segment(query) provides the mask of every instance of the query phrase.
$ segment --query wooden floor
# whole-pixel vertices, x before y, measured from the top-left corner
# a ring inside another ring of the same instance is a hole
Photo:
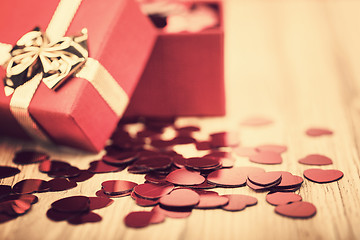
[[[52,240],[57,239],[135,239],[159,240],[164,239],[278,239],[360,239],[360,102],[360,1],[324,1],[232,0],[225,3],[226,34],[226,71],[228,110],[227,118],[199,119],[195,118],[181,119],[178,124],[200,124],[205,131],[228,130],[240,131],[243,146],[253,146],[265,143],[276,143],[288,145],[288,151],[283,154],[284,161],[281,165],[265,166],[265,170],[286,170],[299,175],[309,167],[298,163],[298,159],[312,153],[325,154],[333,159],[334,164],[320,168],[327,169],[338,169],[344,172],[344,178],[337,182],[326,184],[316,184],[306,180],[300,191],[302,198],[316,205],[318,211],[315,217],[306,220],[285,218],[274,213],[274,207],[265,202],[265,193],[255,193],[246,187],[234,189],[218,189],[219,193],[242,193],[257,197],[258,205],[234,213],[221,210],[194,210],[189,219],[167,219],[164,223],[137,230],[124,227],[123,217],[131,211],[144,209],[135,205],[131,198],[116,199],[112,206],[95,211],[104,217],[100,223],[73,226],[64,222],[54,223],[47,219],[45,214],[51,203],[62,197],[81,194],[93,197],[104,179],[125,179],[143,183],[143,176],[129,174],[125,171],[120,173],[101,174],[67,192],[37,194],[40,200],[28,214],[13,221],[0,225],[0,239]],[[46,149],[53,157],[67,160],[78,167],[85,168],[96,156],[61,148],[55,149]],[[15,151],[25,147],[43,149],[35,145],[0,139],[0,165],[14,165],[11,161]],[[13,184],[24,178],[47,178],[37,170],[37,166],[21,167],[22,172],[13,178],[0,180],[1,184]],[[239,123],[242,119],[254,115],[266,116],[274,120],[274,124],[258,128],[243,127]],[[334,131],[334,136],[316,138],[307,137],[303,132],[310,126],[328,127]],[[244,158],[238,157],[236,164],[240,166],[257,166]],[[193,148],[184,147],[185,155],[192,155]]]

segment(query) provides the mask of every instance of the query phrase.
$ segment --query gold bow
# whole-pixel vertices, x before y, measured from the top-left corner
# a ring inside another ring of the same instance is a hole
[[[88,58],[87,39],[87,30],[83,29],[80,36],[76,36],[64,37],[56,42],[50,43],[46,35],[37,28],[32,31],[27,33],[22,37],[18,41],[11,51],[10,50],[11,57],[7,64],[6,71],[6,78],[4,79],[6,96],[11,95],[15,90],[18,87],[29,81],[37,75],[40,74],[44,83],[45,83],[48,88],[55,89],[63,83],[67,78],[73,74],[83,66]]]

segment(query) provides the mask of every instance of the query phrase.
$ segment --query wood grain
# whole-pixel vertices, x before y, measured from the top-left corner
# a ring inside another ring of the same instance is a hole
[[[37,194],[40,200],[28,214],[13,221],[0,225],[0,239],[105,239],[310,239],[360,239],[360,161],[359,157],[360,143],[360,34],[360,1],[306,1],[230,0],[225,3],[226,45],[225,63],[227,88],[228,112],[226,118],[180,118],[177,125],[199,124],[205,132],[224,130],[240,131],[243,146],[253,146],[266,143],[276,143],[288,145],[288,151],[283,154],[284,164],[264,167],[268,170],[287,170],[299,175],[308,167],[297,163],[298,159],[312,153],[325,154],[333,159],[334,165],[321,167],[327,169],[335,168],[344,172],[344,178],[335,183],[317,184],[306,180],[299,192],[303,199],[316,205],[318,211],[315,217],[306,220],[285,218],[274,213],[274,207],[265,202],[265,193],[255,193],[246,187],[234,189],[217,189],[220,194],[237,193],[247,194],[258,198],[258,205],[235,213],[218,210],[194,210],[189,219],[167,219],[164,223],[137,230],[126,228],[123,223],[124,216],[131,211],[142,209],[129,198],[116,199],[112,206],[95,211],[104,217],[101,223],[72,226],[64,222],[54,223],[47,219],[45,214],[51,203],[61,197],[82,194],[93,197],[103,180],[122,179],[143,182],[143,176],[129,174],[125,171],[118,173],[100,174],[67,192]],[[97,159],[101,155],[92,155],[64,148],[44,148],[34,144],[1,138],[0,143],[0,161],[2,165],[16,166],[11,161],[15,151],[24,148],[47,150],[53,158],[64,159],[81,168],[86,168],[91,160]],[[35,178],[50,179],[37,171],[37,165],[21,167],[22,172],[13,178],[0,180],[0,184],[13,184],[24,178]],[[268,117],[274,120],[274,124],[257,128],[240,126],[240,120],[255,115]],[[328,127],[334,131],[334,136],[309,139],[304,133],[307,128],[313,126]],[[236,164],[240,166],[259,166],[238,156]],[[197,154],[191,146],[177,148],[187,156]]]

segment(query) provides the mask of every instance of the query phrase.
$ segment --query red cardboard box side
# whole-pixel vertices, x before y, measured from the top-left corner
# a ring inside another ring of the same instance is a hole
[[[153,29],[153,34],[143,37],[143,33],[151,34],[151,30],[145,29],[151,26],[148,19],[142,14],[135,3],[129,0],[123,1],[106,1],[107,5],[102,4],[98,5],[99,1],[93,0],[83,1],[68,31],[70,33],[77,33],[84,27],[88,27],[89,37],[89,56],[99,60],[116,79],[121,84],[126,82],[124,89],[129,95],[132,91],[131,86],[137,84],[138,71],[142,70],[151,50],[157,33]],[[118,118],[86,79],[72,78],[56,92],[46,88],[44,84],[40,85],[30,105],[29,110],[32,115],[37,121],[57,143],[77,147],[95,152],[101,150],[117,124]],[[134,46],[120,46],[122,44],[142,45],[143,52],[129,50],[125,55],[121,50],[125,48],[134,49]],[[118,62],[118,58],[122,58],[129,64],[136,65],[131,68],[114,67]],[[132,25],[129,18],[141,18],[137,22],[137,26]],[[120,28],[121,33],[116,32],[116,27],[125,24]],[[132,38],[132,42],[122,40],[124,38]],[[122,74],[128,78],[124,79],[117,78]],[[112,9],[104,12],[104,7]],[[116,46],[112,42],[118,42]],[[111,49],[107,45],[113,45]],[[112,68],[110,62],[114,62]],[[119,73],[123,70],[127,73]],[[106,51],[111,51],[112,55]]]
[[[220,26],[212,29],[208,29],[197,33],[190,33],[186,32],[178,33],[167,33],[159,30],[159,37],[145,70],[132,98],[125,115],[129,116],[220,116],[225,114],[224,59],[224,42],[222,12],[222,4],[218,2],[220,22]]]
[[[156,33],[151,24],[142,14],[133,1],[122,1],[110,6],[118,11],[107,12],[97,6],[98,1],[87,1],[85,6],[81,6],[71,25],[67,32],[72,32],[76,29],[81,29],[84,25],[88,28],[89,34],[89,47],[90,57],[93,52],[95,57],[112,75],[120,84],[128,95],[131,96],[133,90],[139,79],[138,72],[142,72],[146,61],[149,56],[156,37]],[[64,128],[59,128],[55,126],[47,120],[47,112],[51,111],[52,106],[48,104],[42,106],[34,115],[43,127],[50,130],[50,135],[56,139],[56,143],[65,144],[71,143],[74,146],[94,151],[98,151],[103,148],[105,142],[109,138],[117,124],[118,118],[90,84],[86,80],[73,78],[69,81],[81,81],[82,86],[78,88],[81,92],[75,93],[74,88],[70,88],[70,84],[59,90],[59,94],[72,92],[72,96],[78,96],[73,101],[68,113],[62,117],[57,118],[58,124]],[[95,40],[91,38],[92,35],[99,34],[97,30],[99,27],[108,29],[101,40],[103,44],[93,43],[98,49],[93,49],[91,42]],[[101,13],[112,14],[112,16],[107,18],[102,18]],[[64,109],[58,109],[60,114],[64,112]],[[83,21],[91,17],[91,21]],[[102,22],[107,19],[110,22]],[[74,135],[74,129],[78,131]],[[65,118],[70,118],[67,122]]]
[[[27,1],[19,0],[5,0],[1,2],[0,13],[0,43],[4,43],[14,45],[22,35],[30,31],[38,25],[41,29],[45,30],[52,17],[55,10],[60,0],[50,0],[46,1],[38,0]],[[0,135],[12,136],[18,138],[30,139],[11,113],[9,108],[10,98],[5,96],[4,91],[4,84],[2,80],[5,76],[5,70],[0,66]]]

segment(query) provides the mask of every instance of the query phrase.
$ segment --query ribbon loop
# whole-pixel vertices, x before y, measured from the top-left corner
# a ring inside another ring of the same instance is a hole
[[[55,42],[51,43],[46,35],[37,28],[32,31],[27,33],[20,38],[17,43],[10,52],[11,57],[7,64],[6,71],[6,78],[4,79],[5,87],[5,94],[8,96],[12,94],[15,90],[18,87],[33,79],[35,75],[42,73],[43,76],[42,81],[51,89],[56,89],[67,78],[80,69],[80,67],[84,65],[88,57],[87,42],[87,30],[83,28],[82,35],[78,36],[64,37]]]

